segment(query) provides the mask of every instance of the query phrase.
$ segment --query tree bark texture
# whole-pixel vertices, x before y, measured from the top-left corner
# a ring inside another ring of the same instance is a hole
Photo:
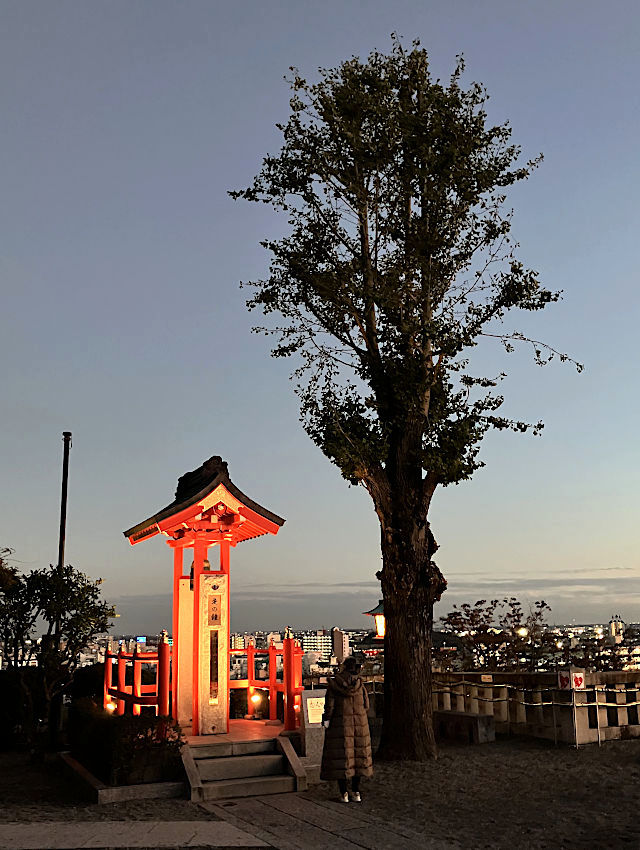
[[[389,542],[383,548],[382,588],[386,623],[385,651],[384,717],[381,741],[378,757],[388,760],[425,760],[437,756],[433,726],[432,689],[432,637],[434,597],[430,587],[419,581],[412,582],[410,576],[420,576],[420,564],[416,563],[415,553],[407,546],[398,547]],[[414,564],[407,560],[413,556]]]
[[[432,645],[433,607],[446,587],[446,582],[432,558],[438,548],[426,516],[436,484],[422,477],[419,465],[417,476],[413,474],[417,465],[409,463],[387,468],[392,477],[385,511],[378,511],[381,524],[381,542],[383,569],[378,575],[382,587],[386,625],[385,654],[384,720],[378,757],[387,760],[426,760],[437,756],[433,725],[432,682]]]

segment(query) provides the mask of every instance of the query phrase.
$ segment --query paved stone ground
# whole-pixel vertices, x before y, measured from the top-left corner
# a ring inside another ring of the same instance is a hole
[[[8,824],[0,825],[0,850],[78,850],[82,848],[105,848],[121,850],[128,848],[146,848],[150,850],[180,850],[184,848],[242,848],[269,847],[265,842],[226,822],[197,820],[176,822],[156,821],[113,821],[109,822],[77,821],[69,823],[51,822]]]
[[[0,850],[79,850],[83,848],[106,850],[127,850],[131,848],[150,850],[180,850],[184,848],[241,848],[268,847],[283,850],[408,850],[415,848],[426,850],[461,850],[460,845],[431,839],[406,827],[389,827],[383,820],[363,811],[356,803],[346,806],[337,802],[309,800],[304,794],[283,794],[227,801],[218,804],[206,803],[192,806],[213,819],[174,822],[162,821],[89,821],[18,823],[0,823]]]
[[[345,804],[330,800],[312,800],[305,793],[273,795],[212,803],[200,803],[201,808],[239,828],[248,830],[271,846],[280,850],[355,850],[363,848],[368,850],[464,850],[458,843],[432,839],[406,825],[389,825],[387,821],[374,815],[356,803]]]
[[[0,758],[0,850],[78,850],[82,848],[169,850],[173,848],[232,848],[269,847],[284,850],[345,850],[349,848],[453,850],[459,845],[432,841],[404,826],[390,828],[364,804],[341,804],[331,799],[311,799],[311,793],[274,795],[209,804],[193,804],[186,800],[144,800],[104,805],[86,804],[78,795],[78,790],[56,764],[32,764],[23,753],[1,753]]]

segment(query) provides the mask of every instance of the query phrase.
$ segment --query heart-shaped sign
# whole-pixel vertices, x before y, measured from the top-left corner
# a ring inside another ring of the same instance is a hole
[[[561,673],[559,677],[560,681],[560,685],[561,689],[567,689],[569,686],[570,681],[569,676],[563,676]]]
[[[579,676],[577,675],[575,676],[574,677],[574,687],[578,689],[582,688],[584,679],[583,680],[583,676]]]

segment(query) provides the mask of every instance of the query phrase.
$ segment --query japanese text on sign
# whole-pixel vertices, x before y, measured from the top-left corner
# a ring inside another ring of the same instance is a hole
[[[317,724],[321,723],[324,710],[325,697],[316,697],[305,699],[305,705],[309,724]]]
[[[209,625],[219,625],[221,621],[221,596],[217,594],[209,596]]]

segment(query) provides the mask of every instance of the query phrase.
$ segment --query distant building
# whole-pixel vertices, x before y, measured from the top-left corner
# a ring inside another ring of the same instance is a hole
[[[230,649],[245,649],[245,635],[237,633],[232,633],[230,636]]]
[[[335,656],[337,663],[342,663],[346,657],[350,654],[350,649],[349,636],[338,627],[333,627],[331,630],[332,646],[332,654]]]
[[[610,620],[608,630],[607,641],[612,644],[619,644],[623,642],[626,625],[619,614],[614,614]]]
[[[271,632],[267,634],[267,646],[271,646],[272,641],[277,649],[282,649],[283,645],[283,641],[282,634],[278,632]]]
[[[263,631],[256,631],[255,634],[254,645],[256,649],[267,649],[269,644],[268,641],[267,633]]]
[[[301,641],[302,648],[305,653],[310,652],[317,652],[319,655],[319,661],[329,661],[333,653],[333,642],[331,633],[325,630],[299,632],[294,635]]]

